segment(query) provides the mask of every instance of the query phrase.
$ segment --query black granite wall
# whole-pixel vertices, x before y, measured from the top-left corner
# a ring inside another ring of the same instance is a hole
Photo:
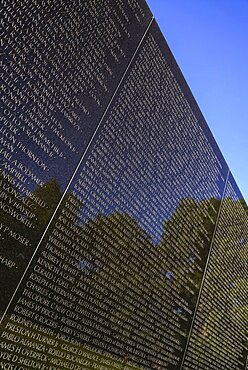
[[[30,1],[4,2],[2,27],[3,66],[2,105],[3,118],[0,129],[1,156],[0,185],[0,260],[1,368],[10,370],[39,369],[61,370],[74,369],[163,369],[206,370],[210,369],[245,370],[247,357],[248,285],[248,227],[247,206],[180,70],[145,2],[141,0],[91,1]]]

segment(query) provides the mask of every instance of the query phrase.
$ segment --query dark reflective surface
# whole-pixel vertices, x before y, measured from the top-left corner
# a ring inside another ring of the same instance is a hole
[[[247,304],[248,238],[248,228],[247,207],[231,175],[228,180],[215,235],[213,242],[213,247],[203,287],[201,298],[195,319],[190,342],[184,366],[183,369],[192,369],[192,364],[196,365],[198,369],[224,369],[244,369],[247,353],[247,331],[248,325]]]
[[[5,288],[0,299],[1,310],[6,306],[52,214],[55,209],[66,186],[117,86],[150,20],[151,15],[146,5],[138,0],[125,3],[121,1],[88,2],[74,1],[69,4],[56,2],[42,3],[33,0],[24,4],[3,4],[3,42],[4,62],[3,67],[2,104],[3,118],[0,130],[0,147],[1,167],[0,171],[1,191],[0,205],[1,219],[1,284],[5,284]],[[10,281],[6,290],[6,280]]]
[[[184,80],[154,21],[145,37],[125,75],[77,172],[57,211],[3,320],[1,330],[1,365],[5,370],[13,366],[17,369],[149,369],[227,369],[244,369],[244,331],[246,327],[247,287],[247,237],[246,233],[247,215],[233,180],[229,179],[224,193],[228,169]],[[64,188],[85,146],[101,116],[95,102],[92,106],[91,119],[81,119],[92,131],[82,131],[70,126],[79,153],[48,163],[53,176],[42,177],[44,184],[29,185],[30,192],[24,196],[17,185],[18,175],[14,172],[8,177],[4,171],[0,178],[3,204],[21,213],[22,219],[17,222],[3,206],[1,211],[2,253],[2,313],[11,298],[14,289],[61,197]],[[107,24],[109,20],[118,15],[118,28],[126,19],[123,8],[129,6],[131,31],[140,23],[140,35],[134,36],[134,43],[127,44],[128,37],[118,41],[130,51],[129,60],[148,21],[141,21],[144,4],[134,1],[124,4],[119,0],[112,9],[106,1],[106,9],[99,11],[94,2],[87,6],[85,18],[93,23],[78,23],[79,30],[71,25],[75,34],[74,44],[84,34],[83,27],[89,27],[89,47],[100,59],[90,58],[88,67],[91,71],[96,85],[90,89],[85,86],[82,101],[87,106],[87,94],[99,94],[103,100],[101,114],[109,99],[98,86],[100,75],[93,73],[92,66],[99,66],[107,48],[105,35],[114,29]],[[116,63],[116,81],[110,83],[112,92],[126,65],[111,48],[109,52]],[[109,47],[113,45],[124,55],[110,36]],[[58,94],[63,101],[64,85]],[[73,11],[66,8],[60,10],[64,14]],[[65,70],[65,74],[70,81],[70,70]],[[82,79],[88,75],[85,68]],[[32,227],[27,223],[32,219]],[[18,232],[15,236],[10,230]],[[231,351],[235,342],[237,346]]]

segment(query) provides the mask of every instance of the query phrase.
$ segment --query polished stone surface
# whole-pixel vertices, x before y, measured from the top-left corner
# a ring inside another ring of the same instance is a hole
[[[244,347],[246,339],[248,222],[247,208],[223,157],[158,27],[145,3],[140,0],[119,1],[63,2],[31,3],[4,7],[4,49],[6,53],[4,71],[4,120],[0,130],[2,170],[0,174],[1,194],[0,206],[1,258],[0,273],[1,303],[1,365],[3,369],[170,369],[226,369],[245,370],[246,353]]]

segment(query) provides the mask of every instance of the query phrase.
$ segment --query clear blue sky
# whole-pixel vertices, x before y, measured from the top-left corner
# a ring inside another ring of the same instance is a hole
[[[223,154],[247,203],[248,201],[248,0],[146,0],[164,35],[178,63]]]

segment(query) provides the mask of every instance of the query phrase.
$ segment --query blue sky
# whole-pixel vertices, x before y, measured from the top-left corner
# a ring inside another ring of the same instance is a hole
[[[227,162],[243,195],[248,203],[248,0],[146,0],[165,37],[180,67]]]

